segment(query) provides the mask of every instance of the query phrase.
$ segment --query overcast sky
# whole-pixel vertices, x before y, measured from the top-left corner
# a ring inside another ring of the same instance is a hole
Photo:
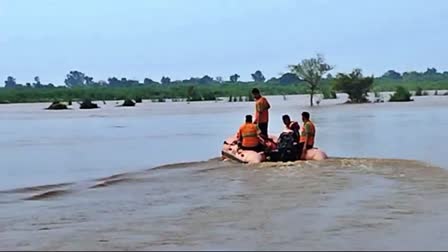
[[[143,80],[146,76],[158,81],[164,74],[173,80],[208,74],[213,77],[222,76],[227,79],[230,74],[239,73],[243,79],[249,79],[251,73],[259,69],[269,78],[287,72],[287,66],[318,53],[324,54],[328,62],[336,66],[335,72],[349,71],[360,66],[366,74],[381,74],[390,68],[400,71],[415,70],[422,71],[429,67],[435,67],[440,70],[448,70],[448,1],[441,0],[218,0],[0,0],[0,86],[9,74],[14,76],[19,83],[32,82],[34,76],[39,75],[42,82],[61,84],[69,70],[80,70],[100,81],[112,76]]]

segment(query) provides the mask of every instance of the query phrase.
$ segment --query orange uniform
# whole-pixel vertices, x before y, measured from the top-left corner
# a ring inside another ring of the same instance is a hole
[[[270,105],[266,98],[264,97],[262,97],[256,101],[255,122],[260,123],[268,123],[269,119],[269,113]]]
[[[306,141],[306,138],[308,138],[307,144],[306,142],[305,144],[308,146],[314,146],[315,135],[316,133],[314,122],[308,121],[304,123],[302,129],[301,127],[300,143],[304,143]]]
[[[246,147],[250,148],[255,147],[259,145],[258,130],[259,130],[256,124],[250,123],[246,123],[242,125],[241,126],[237,134],[237,138],[242,141],[241,142],[243,147]]]

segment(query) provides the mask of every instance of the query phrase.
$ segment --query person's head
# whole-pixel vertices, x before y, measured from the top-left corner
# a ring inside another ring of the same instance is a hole
[[[310,114],[307,112],[302,112],[302,121],[305,122],[309,120],[310,118]]]
[[[246,115],[245,120],[246,123],[252,123],[253,121],[252,115]]]
[[[291,123],[291,119],[290,119],[289,115],[283,115],[282,120],[283,118],[283,123],[287,126]]]
[[[261,97],[260,90],[258,88],[254,88],[253,90],[252,88],[252,94],[255,99],[259,99]]]

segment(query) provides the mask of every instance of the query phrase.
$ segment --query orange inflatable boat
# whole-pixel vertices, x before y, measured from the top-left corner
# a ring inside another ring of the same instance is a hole
[[[243,163],[254,164],[263,162],[268,160],[264,152],[258,152],[246,150],[240,150],[237,144],[237,139],[236,134],[226,139],[224,142],[222,150],[222,158],[234,160]],[[318,161],[327,159],[328,157],[326,153],[319,149],[314,148],[307,151],[305,159],[308,160],[314,160]],[[263,144],[267,147],[268,150],[275,150],[277,147],[277,141],[278,137],[270,135],[270,139],[264,140]]]

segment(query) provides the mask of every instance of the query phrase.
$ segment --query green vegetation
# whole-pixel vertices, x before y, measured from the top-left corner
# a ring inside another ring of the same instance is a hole
[[[415,96],[422,96],[423,92],[423,89],[421,87],[417,87],[415,94]]]
[[[348,74],[339,73],[333,81],[333,85],[334,89],[349,94],[349,103],[363,103],[368,102],[368,93],[372,88],[373,83],[374,79],[373,77],[363,77],[361,69],[354,69],[352,73]]]
[[[375,98],[380,98],[381,96],[380,92],[377,92],[379,91],[375,89],[374,91],[373,89],[374,95]]]
[[[323,97],[323,99],[335,99],[337,98],[337,94],[336,93],[333,89],[328,86],[321,88]]]
[[[412,95],[407,89],[401,86],[398,86],[396,89],[395,93],[392,95],[389,101],[392,102],[405,102],[414,101],[411,99]]]
[[[375,79],[375,85],[379,91],[390,91],[394,90],[398,86],[402,86],[409,90],[416,90],[420,87],[426,90],[448,89],[448,71],[443,72],[439,72],[434,68],[429,68],[424,72],[419,72],[413,71],[409,72],[399,73],[393,70],[388,71],[382,76]]]
[[[375,93],[394,90],[399,86],[416,91],[416,96],[428,94],[425,90],[448,90],[448,72],[439,72],[433,68],[429,68],[424,72],[409,72],[399,73],[393,70],[388,71],[380,77],[367,77],[368,82],[364,83],[364,77],[353,79],[353,74],[340,74],[335,77],[326,73],[333,68],[326,63],[321,55],[314,58],[304,60],[299,64],[290,66],[290,72],[268,79],[259,69],[251,74],[253,81],[240,81],[240,74],[234,74],[228,77],[227,81],[218,76],[214,79],[208,75],[182,80],[172,80],[166,75],[158,82],[146,77],[142,82],[125,78],[110,77],[105,81],[95,81],[93,77],[79,71],[71,71],[66,75],[65,86],[56,86],[50,83],[41,83],[39,76],[34,77],[33,81],[25,84],[18,83],[12,75],[5,78],[5,87],[0,88],[0,104],[11,103],[64,101],[71,105],[72,101],[79,102],[84,100],[97,101],[134,99],[137,103],[145,99],[163,103],[167,98],[176,101],[215,101],[221,97],[228,97],[231,102],[240,101],[239,97],[246,97],[245,101],[254,101],[250,90],[255,87],[259,88],[263,95],[279,95],[310,94],[310,104],[313,105],[313,95],[318,92],[322,92],[324,99],[335,98],[335,90],[350,94],[353,102],[363,102],[366,98],[365,93],[370,90],[375,90]],[[334,90],[335,82],[340,86]]]
[[[276,95],[285,94],[289,95],[306,93],[306,87],[299,84],[281,85],[259,84],[251,82],[252,83],[195,85],[191,94],[186,94],[190,86],[179,84],[172,84],[165,86],[160,84],[144,85],[139,85],[128,87],[88,86],[69,88],[64,86],[58,87],[26,88],[28,87],[4,88],[0,88],[0,102],[7,103],[40,102],[50,102],[54,100],[70,101],[68,100],[77,101],[87,99],[100,101],[105,100],[124,100],[130,97],[139,97],[142,99],[186,99],[190,101],[215,100],[218,97],[241,96],[248,96],[250,100],[253,101],[252,95],[249,95],[251,88],[257,87],[261,89],[264,95]]]

